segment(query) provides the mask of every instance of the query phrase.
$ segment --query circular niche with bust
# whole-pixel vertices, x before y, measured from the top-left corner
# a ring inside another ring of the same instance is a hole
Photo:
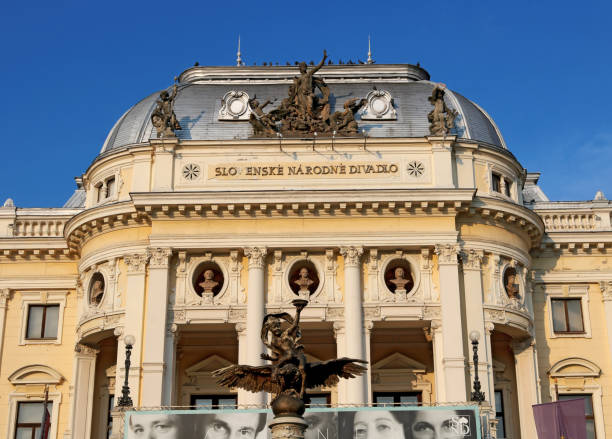
[[[308,260],[300,260],[292,265],[288,275],[289,285],[294,294],[303,298],[307,298],[318,289],[320,282],[317,269],[314,263]]]
[[[406,259],[394,259],[387,264],[384,277],[385,284],[390,291],[394,293],[408,293],[414,288],[414,280],[410,264]]]
[[[102,273],[96,271],[92,276],[90,281],[89,288],[89,296],[90,304],[94,306],[99,306],[102,301],[104,295],[105,289],[105,279]]]
[[[204,295],[209,295],[216,296],[222,289],[225,281],[223,273],[220,267],[215,262],[209,261],[200,263],[194,271],[192,281],[195,292],[201,297]]]

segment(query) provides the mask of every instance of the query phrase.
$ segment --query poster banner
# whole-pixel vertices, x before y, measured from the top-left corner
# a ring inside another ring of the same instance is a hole
[[[566,400],[534,405],[532,405],[538,438],[539,439],[557,439],[563,437],[570,439],[587,439],[585,412],[585,403],[583,398]]]
[[[481,439],[481,430],[479,414],[477,407],[379,407],[357,408],[314,408],[306,411],[304,418],[308,425],[304,439],[430,439],[434,438],[455,439]],[[163,439],[270,439],[270,433],[268,426],[273,417],[269,410],[168,410],[166,411],[134,411],[126,412],[124,439],[158,438]]]

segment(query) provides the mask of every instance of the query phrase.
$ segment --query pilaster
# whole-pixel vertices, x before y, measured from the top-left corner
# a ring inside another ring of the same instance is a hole
[[[91,436],[95,373],[96,357],[99,351],[92,347],[77,343],[75,347],[75,353],[73,361],[73,372],[72,385],[73,389],[71,402],[69,431],[68,437],[76,439],[83,438],[87,438]]]
[[[152,248],[147,252],[150,256],[149,265],[149,280],[147,284],[148,291],[146,295],[146,313],[144,323],[144,333],[142,375],[143,388],[142,392],[141,405],[147,407],[156,407],[162,405],[164,390],[164,370],[166,366],[164,353],[166,344],[166,323],[168,299],[169,261],[173,251],[168,248]]]
[[[162,138],[153,140],[151,142],[154,146],[153,177],[153,191],[158,192],[169,192],[173,190],[174,151],[179,141],[178,138]]]
[[[336,341],[336,354],[337,358],[339,358],[347,356],[346,352],[345,341],[346,328],[345,327],[344,321],[333,321],[333,331],[334,337]],[[348,380],[340,380],[337,386],[337,396],[338,404],[349,404],[350,402],[347,398],[347,388]]]
[[[129,383],[131,392],[131,396],[135,405],[141,405],[140,392],[140,378],[142,367],[141,363],[143,348],[143,327],[145,303],[146,268],[149,260],[150,254],[144,251],[141,253],[135,253],[124,257],[127,270],[126,300],[123,333],[121,339],[121,343],[118,344],[118,351],[125,350],[125,346],[123,343],[124,336],[131,335],[135,337],[135,342],[132,350]],[[123,366],[123,363],[116,364]]]
[[[445,400],[440,402],[459,402],[466,401],[467,395],[465,363],[462,321],[458,266],[458,256],[459,250],[457,244],[447,244],[445,245],[436,245],[435,252],[438,256],[438,264],[439,274],[442,330],[442,365],[444,372],[445,394]]]
[[[238,348],[238,364],[247,364],[248,358],[247,331],[247,327],[246,323],[239,322],[235,324],[235,329],[237,334]],[[243,389],[238,389],[238,402],[237,400],[239,406],[250,404],[249,397],[249,392]]]
[[[612,358],[612,281],[600,281],[600,289],[602,293],[602,299],[604,307],[605,318],[607,334],[608,342],[608,355]]]
[[[537,437],[532,409],[532,405],[541,403],[539,384],[536,349],[534,340],[530,339],[524,342],[513,342],[512,347],[514,352],[516,373],[516,381],[517,389],[521,390],[517,393],[519,413],[521,438],[533,438]]]
[[[442,188],[454,188],[455,186],[453,179],[454,172],[452,158],[452,146],[456,136],[445,136],[443,137],[433,136],[426,137],[431,144],[433,160],[433,170],[432,175],[435,175],[436,180],[435,185]]]
[[[7,303],[10,298],[11,294],[11,289],[0,289],[0,365],[2,358],[4,343],[4,338],[6,322]]]

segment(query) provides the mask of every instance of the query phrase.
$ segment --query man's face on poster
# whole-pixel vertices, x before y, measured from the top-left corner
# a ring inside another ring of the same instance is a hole
[[[304,416],[305,421],[309,424],[304,434],[304,439],[336,439],[336,427],[334,413],[330,411],[326,411],[324,412],[307,412]]]
[[[143,414],[134,414],[130,416],[129,425],[129,439],[179,439],[179,428],[175,416],[161,414],[157,415]]]
[[[260,413],[243,413],[231,412],[225,413],[221,412],[213,415],[212,419],[207,423],[204,439],[254,439],[259,425],[260,417]]]

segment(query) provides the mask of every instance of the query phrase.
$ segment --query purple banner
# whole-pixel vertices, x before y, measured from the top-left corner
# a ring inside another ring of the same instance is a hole
[[[557,439],[561,438],[570,439],[587,439],[585,411],[585,407],[584,398],[567,400],[550,403],[534,405],[533,409],[538,439]]]

